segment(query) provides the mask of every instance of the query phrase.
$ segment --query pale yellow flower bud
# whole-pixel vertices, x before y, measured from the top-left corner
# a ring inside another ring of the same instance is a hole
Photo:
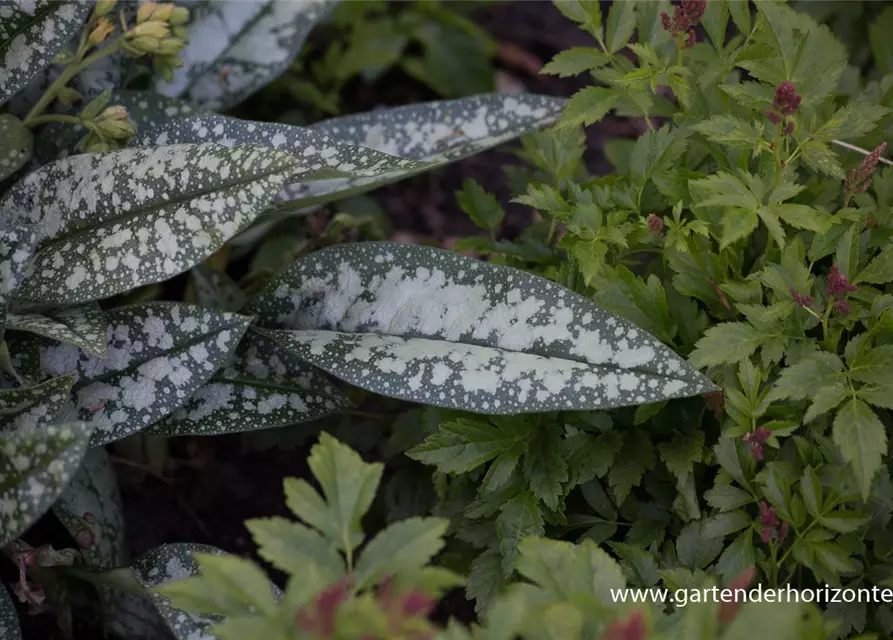
[[[134,38],[130,43],[130,46],[139,53],[154,53],[160,47],[160,40],[156,38],[143,36]]]
[[[184,48],[185,44],[183,41],[175,38],[167,38],[162,40],[158,50],[158,54],[163,55],[176,55]]]
[[[102,43],[115,29],[114,25],[105,18],[100,18],[96,26],[90,34],[88,38],[90,44],[96,46]]]
[[[132,28],[129,32],[131,36],[136,38],[141,37],[147,37],[161,40],[169,35],[169,28],[167,24],[163,22],[155,20],[139,24]]]
[[[94,123],[95,130],[104,137],[112,139],[127,139],[136,135],[136,127],[130,120],[101,120]]]
[[[156,20],[166,22],[170,19],[175,8],[175,6],[171,3],[165,3],[161,4],[158,4],[152,14],[152,20]]]
[[[184,25],[188,22],[189,18],[189,11],[184,7],[175,7],[170,17],[169,21],[171,25],[178,26]]]
[[[103,120],[128,120],[128,111],[124,106],[116,105],[108,107],[100,114],[99,118]]]
[[[95,6],[95,16],[103,16],[111,12],[116,4],[116,0],[98,0]]]
[[[150,19],[156,8],[156,3],[152,2],[146,2],[141,4],[138,10],[137,15],[137,22],[140,23],[144,22]]]

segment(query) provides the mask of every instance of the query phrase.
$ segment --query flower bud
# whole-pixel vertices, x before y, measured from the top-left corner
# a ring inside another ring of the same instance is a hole
[[[144,36],[135,38],[130,42],[131,47],[139,53],[154,53],[160,45],[160,40],[158,39]]]
[[[176,26],[180,26],[184,25],[188,22],[189,18],[189,11],[184,7],[175,7],[169,19],[169,24]]]
[[[103,137],[113,139],[127,139],[133,137],[136,133],[136,126],[128,120],[98,120],[93,123],[96,131]]]
[[[185,44],[183,41],[176,38],[165,38],[160,44],[157,53],[161,55],[171,56],[175,56],[184,48]]]
[[[156,7],[156,3],[149,1],[151,2],[144,2],[139,8],[137,14],[137,22],[142,23],[150,19],[154,12]]]
[[[88,40],[92,45],[96,46],[102,43],[115,29],[114,25],[105,18],[100,18],[96,26],[89,35]]]
[[[103,16],[111,12],[116,4],[116,0],[98,0],[94,8],[95,15],[99,17]]]
[[[127,110],[125,107],[118,105],[108,107],[100,114],[99,119],[106,120],[115,120],[120,121],[127,120],[129,115]]]
[[[157,4],[152,14],[152,20],[168,22],[175,8],[175,6],[171,3]]]
[[[169,28],[167,24],[160,21],[152,20],[152,21],[141,23],[132,28],[129,33],[133,38],[145,37],[154,38],[160,40],[169,35]]]
[[[60,89],[57,95],[57,99],[64,105],[69,105],[82,99],[81,93],[70,87],[66,86]]]

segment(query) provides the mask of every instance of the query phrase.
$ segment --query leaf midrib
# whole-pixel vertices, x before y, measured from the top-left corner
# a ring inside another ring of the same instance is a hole
[[[0,54],[8,50],[11,44],[18,36],[23,34],[33,26],[44,20],[48,16],[56,11],[62,4],[49,3],[43,8],[37,11],[31,19],[26,19],[22,27],[13,32],[12,36],[4,42],[0,43]]]

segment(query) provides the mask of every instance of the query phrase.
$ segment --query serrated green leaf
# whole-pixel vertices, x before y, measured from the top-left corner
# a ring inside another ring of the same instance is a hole
[[[378,533],[364,548],[356,565],[355,574],[357,588],[364,588],[376,583],[386,576],[398,577],[404,572],[408,573],[423,568],[443,547],[445,534],[450,521],[443,518],[428,518],[414,517],[390,525]]]
[[[7,318],[7,328],[35,334],[53,340],[78,347],[91,355],[101,358],[107,358],[108,340],[108,324],[100,307],[94,303],[75,307],[54,309],[40,314],[29,313],[23,314],[9,314]]]
[[[501,555],[498,549],[490,549],[474,558],[471,563],[466,584],[466,593],[468,600],[475,600],[475,611],[480,612],[487,608],[500,592],[504,584]]]
[[[456,192],[456,199],[460,207],[473,221],[480,228],[494,232],[498,229],[505,215],[503,208],[493,194],[484,190],[478,182],[472,179],[465,179],[461,191]]]
[[[453,253],[425,247],[380,243],[344,244],[319,251],[293,264],[245,309],[257,316],[271,337],[303,359],[348,382],[388,396],[480,413],[503,414],[560,409],[591,409],[637,404],[706,392],[714,387],[662,344],[639,329],[550,282],[513,269],[479,262]],[[282,326],[293,330],[271,330]]]
[[[441,425],[438,432],[427,437],[425,442],[407,451],[409,457],[429,465],[435,465],[441,473],[466,473],[478,467],[519,443],[524,443],[530,434],[530,428],[514,428],[510,426],[460,418]]]
[[[830,142],[835,139],[854,140],[862,137],[873,130],[880,119],[890,112],[888,108],[864,102],[854,102],[840,107],[813,135],[824,142]]]
[[[556,75],[563,77],[571,77],[592,69],[600,68],[609,62],[609,58],[600,49],[593,47],[573,47],[560,52],[540,70],[540,73]]]
[[[738,322],[725,322],[709,328],[698,342],[690,356],[691,363],[698,368],[736,363],[750,357],[758,347],[766,341],[767,336],[748,323]]]
[[[561,436],[553,430],[541,429],[534,439],[530,443],[530,447],[524,457],[523,471],[535,496],[541,500],[549,508],[553,510],[559,510],[559,501],[563,492],[562,484],[568,480],[568,466],[563,456]]]
[[[717,115],[701,121],[692,128],[706,137],[710,140],[731,148],[755,150],[759,148],[763,138],[762,128],[757,126],[753,121],[748,121],[729,115]]]
[[[885,247],[882,251],[867,264],[852,281],[856,282],[863,282],[877,284],[881,284],[893,281],[893,247]]]
[[[317,532],[302,524],[281,517],[247,520],[245,524],[258,547],[258,555],[278,569],[293,575],[302,575],[311,565],[315,566],[322,580],[331,584],[344,574],[345,570],[344,562],[334,545]]]
[[[38,429],[22,428],[0,432],[0,504],[5,505],[0,515],[0,545],[5,545],[26,531],[28,527],[48,510],[74,476],[85,453],[92,428],[89,424],[80,422],[44,426]]]
[[[355,548],[364,540],[360,520],[369,508],[381,479],[383,464],[366,464],[357,453],[328,434],[322,433],[318,443],[312,448],[308,463],[311,471],[322,489],[322,497],[306,481],[289,478],[285,480],[286,503],[294,514],[318,530],[341,550],[347,551]]]
[[[16,609],[13,601],[5,586],[0,586],[0,636],[5,640],[22,640],[21,630]]]
[[[167,416],[184,403],[232,354],[251,319],[239,315],[218,313],[190,305],[175,303],[147,303],[116,308],[105,315],[110,327],[107,359],[97,358],[71,345],[59,345],[34,337],[40,350],[41,366],[45,374],[54,375],[79,374],[72,394],[77,415],[95,427],[90,446],[99,446],[138,432]]]
[[[636,2],[619,2],[611,5],[605,27],[605,39],[607,47],[609,53],[614,53],[620,50],[628,43],[636,28]]]
[[[849,391],[849,385],[843,370],[843,363],[837,355],[826,352],[815,352],[792,365],[783,369],[769,396],[770,400],[789,399],[799,400],[810,399],[812,403],[804,418],[806,422],[834,408],[842,401]]]
[[[757,228],[759,224],[759,217],[756,211],[736,208],[725,211],[721,219],[722,231],[720,238],[720,249],[724,249],[730,246],[739,240],[750,237]]]
[[[621,96],[613,89],[602,87],[587,87],[575,93],[568,102],[563,112],[558,126],[563,128],[589,125],[602,119],[616,106]]]
[[[874,477],[882,464],[882,459],[887,451],[887,439],[884,425],[870,407],[864,402],[854,398],[842,406],[835,416],[832,435],[834,443],[838,446],[843,456],[852,467],[863,498],[867,499],[871,489]]]
[[[610,546],[625,563],[624,572],[633,584],[648,587],[658,584],[659,578],[658,567],[652,554],[638,545],[615,542],[610,542]]]
[[[10,114],[0,114],[0,183],[14,174],[20,169],[31,159],[33,151],[33,137],[29,129],[25,127],[19,119]]]
[[[176,411],[146,430],[147,434],[163,436],[206,435],[243,432],[289,426],[306,422],[341,411],[351,406],[351,402],[323,373],[281,348],[274,342],[255,332],[249,332],[242,338],[233,354],[213,376],[210,380],[196,390]]]
[[[0,390],[0,430],[24,428],[32,429],[45,427],[55,423],[57,417],[69,403],[71,389],[76,378],[71,374],[50,379],[34,386]]]
[[[300,168],[294,155],[255,147],[228,149],[214,143],[125,150],[98,154],[80,154],[52,163],[26,176],[10,189],[0,204],[7,221],[39,223],[39,246],[32,274],[17,288],[16,297],[43,303],[73,304],[108,297],[143,285],[162,281],[184,271],[215,253],[226,241],[252,222],[288,179]]]
[[[887,6],[868,26],[868,40],[878,72],[882,75],[893,73],[893,47],[890,48],[889,35],[893,30],[893,7]]]
[[[694,464],[701,461],[704,450],[704,434],[700,431],[685,430],[676,432],[670,440],[659,445],[658,450],[662,459],[670,472],[680,480],[692,471]]]
[[[315,23],[324,17],[333,3],[329,0],[309,0],[301,2],[266,1],[247,4],[218,1],[195,5],[187,33],[187,46],[179,55],[185,65],[175,70],[172,82],[168,83],[161,78],[156,81],[155,90],[162,95],[181,98],[199,105],[219,110],[231,108],[286,71]]]
[[[637,139],[630,156],[630,172],[634,182],[640,186],[648,180],[662,175],[669,171],[684,152],[688,143],[688,130],[665,126],[659,130],[647,132]]]
[[[496,519],[496,527],[499,538],[499,547],[502,557],[501,567],[504,576],[508,577],[513,573],[519,545],[523,539],[529,536],[541,536],[544,532],[544,519],[537,500],[531,493],[525,492],[516,496],[504,504],[500,509],[499,515]]]
[[[0,105],[25,86],[32,76],[48,65],[51,61],[80,30],[90,7],[90,3],[77,1],[56,2],[48,0],[39,0],[34,2],[4,3],[2,21],[0,25]]]
[[[611,468],[608,473],[608,482],[612,489],[617,503],[622,503],[630,493],[631,489],[639,484],[646,471],[653,468],[656,460],[654,449],[648,437],[642,432],[630,432],[625,435],[623,445],[617,455]]]
[[[704,493],[704,497],[709,505],[722,511],[731,511],[747,504],[753,501],[753,497],[747,492],[732,485],[717,485]]]
[[[837,179],[844,179],[846,175],[837,158],[836,154],[829,145],[818,140],[811,139],[804,142],[800,147],[803,160],[807,167]]]
[[[589,596],[606,605],[613,604],[612,591],[626,587],[626,580],[617,562],[590,540],[585,540],[577,546],[568,542],[534,537],[528,537],[520,542],[516,564],[517,570],[522,576],[541,587],[553,598],[580,603],[579,596]]]

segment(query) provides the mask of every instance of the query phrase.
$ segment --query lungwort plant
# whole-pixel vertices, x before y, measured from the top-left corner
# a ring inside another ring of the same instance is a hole
[[[103,2],[3,2],[0,6],[0,104],[4,105],[0,154],[0,277],[3,383],[0,392],[0,544],[20,574],[12,591],[34,610],[52,609],[69,635],[76,615],[99,619],[107,632],[129,638],[208,638],[201,621],[158,599],[152,590],[163,581],[191,573],[191,547],[164,547],[131,562],[115,480],[104,446],[132,436],[208,435],[294,425],[348,408],[343,382],[390,397],[459,410],[496,415],[600,409],[695,395],[715,388],[669,348],[638,327],[547,279],[435,249],[385,244],[342,245],[307,255],[272,279],[258,271],[241,287],[223,271],[230,248],[249,254],[269,233],[310,209],[465,157],[556,121],[564,101],[536,95],[484,95],[347,116],[305,127],[242,120],[220,115],[287,69],[312,26],[332,2],[205,2],[183,7],[149,2],[124,6]],[[397,599],[405,585],[378,566],[400,540],[389,531],[368,545],[352,566],[359,519],[372,497],[380,469],[362,473],[355,505],[326,485],[327,507],[297,484],[305,504],[297,513],[316,529],[316,549],[337,564],[300,588],[306,594],[348,571],[360,611],[372,606],[362,590],[376,584],[380,601],[388,578]],[[405,566],[413,571],[439,548],[446,521],[409,521],[396,530],[424,538]],[[30,536],[29,528],[49,511],[70,533],[70,545],[57,551]],[[19,638],[18,624],[3,588],[3,638]],[[431,569],[425,593],[454,584],[453,574]],[[164,301],[179,294],[173,277],[192,271],[184,302]],[[407,617],[407,633],[427,630],[420,608]],[[324,441],[320,460],[348,455]],[[271,612],[277,595],[259,593],[262,611]],[[308,514],[322,507],[342,524]],[[314,466],[320,483],[333,480]]]

